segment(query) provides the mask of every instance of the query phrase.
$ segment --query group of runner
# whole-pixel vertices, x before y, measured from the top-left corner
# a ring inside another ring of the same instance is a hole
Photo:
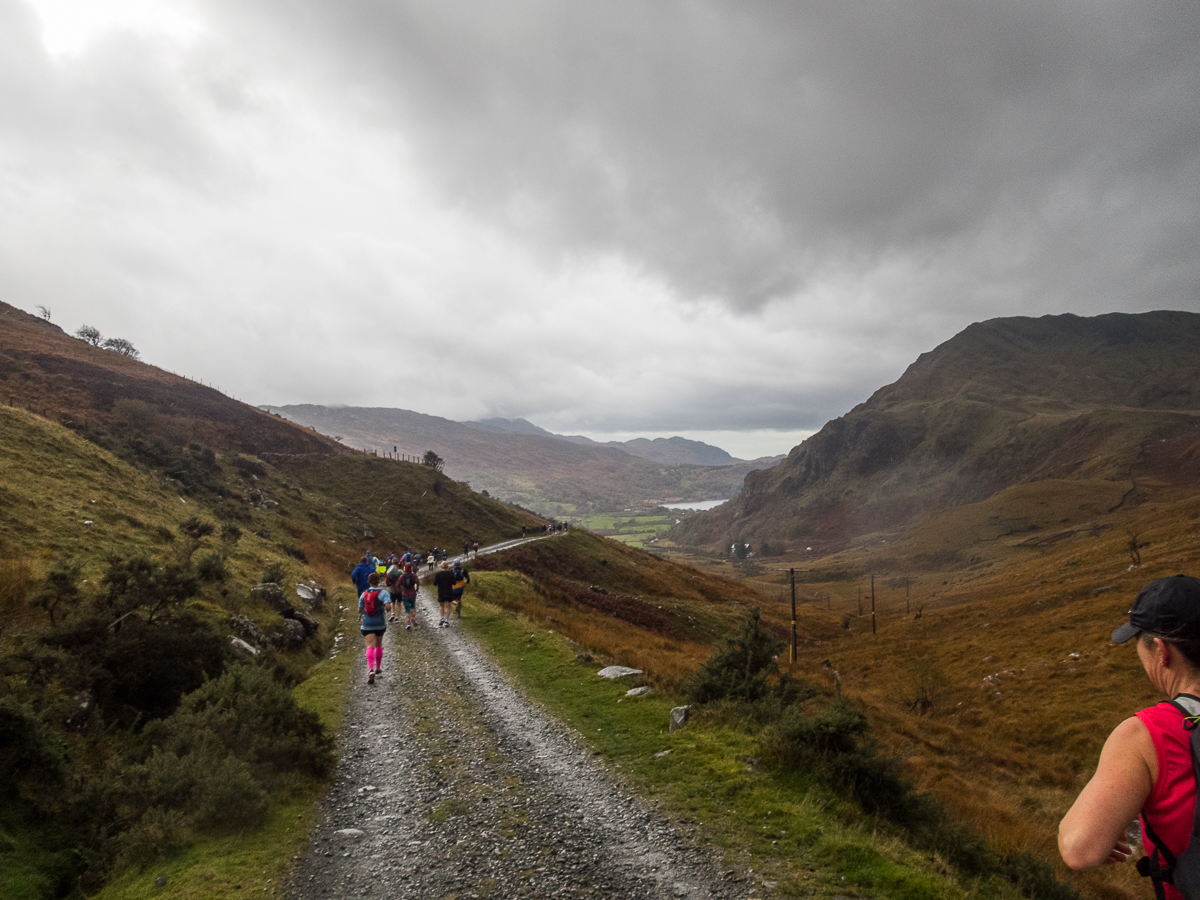
[[[389,622],[398,622],[397,603],[403,609],[405,629],[410,630],[420,625],[415,605],[420,582],[417,570],[423,560],[409,551],[399,556],[394,554],[381,561],[368,550],[350,575],[359,593],[360,629],[364,639],[368,669],[368,684],[374,684],[376,676],[382,673],[382,641]],[[448,554],[441,558],[440,565],[432,580],[437,590],[440,609],[439,627],[450,627],[451,616],[461,618],[462,595],[471,578],[460,560],[449,562]],[[436,547],[427,558],[431,570],[438,562],[438,552]]]

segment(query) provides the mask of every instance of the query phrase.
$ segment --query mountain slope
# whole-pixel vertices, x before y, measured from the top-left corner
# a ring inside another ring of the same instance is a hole
[[[501,430],[509,420],[467,424],[401,409],[296,405],[266,409],[344,441],[347,445],[416,457],[431,449],[444,459],[447,474],[479,490],[548,515],[562,516],[594,509],[615,509],[637,504],[686,499],[717,499],[736,495],[747,472],[763,464],[758,460],[723,466],[701,465],[672,465],[641,458],[616,447],[590,442],[582,444],[543,432],[535,426],[517,429],[523,433]]]
[[[340,448],[326,437],[297,428],[254,407],[234,400],[214,389],[115,352],[96,347],[68,335],[58,327],[0,301],[0,397],[10,405],[25,407],[55,421],[109,430],[123,411],[136,414],[140,425],[177,444],[198,441],[217,449],[235,452],[291,454],[340,452]]]
[[[727,506],[689,520],[671,534],[678,542],[715,548],[727,546],[731,537],[793,546],[818,540],[836,543],[854,535],[896,527],[930,511],[979,501],[1008,486],[1047,479],[1099,479],[1128,481],[1132,487],[1124,502],[1135,503],[1196,483],[1200,464],[1200,315],[1165,311],[1137,315],[1113,314],[1084,319],[1073,315],[1000,319],[975,324],[914,362],[902,376],[792,450],[781,466],[748,475],[742,495]]]
[[[377,546],[448,544],[457,540],[500,540],[540,524],[536,517],[476,494],[429,468],[355,453],[322,434],[230,398],[216,390],[65,334],[59,327],[0,302],[0,395],[6,403],[66,426],[128,462],[156,474],[174,494],[209,503],[217,519],[262,500],[263,485],[234,491],[213,481],[214,498],[193,490],[199,476],[182,472],[212,450],[220,461],[237,454],[250,454],[288,470],[293,492],[310,491],[327,497],[323,528],[307,528],[353,544],[337,545],[335,556],[346,562],[363,552],[359,544],[371,533]],[[38,531],[37,523],[24,514],[13,520],[14,534],[22,527]],[[329,548],[329,542],[313,537],[313,546]],[[389,502],[380,512],[380,496]]]

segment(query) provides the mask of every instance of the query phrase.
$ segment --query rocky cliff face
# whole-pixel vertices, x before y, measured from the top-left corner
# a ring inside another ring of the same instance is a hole
[[[837,541],[855,534],[898,526],[932,510],[981,500],[1008,486],[1045,479],[1136,479],[1148,443],[1200,435],[1200,314],[1155,312],[1137,315],[1114,314],[1085,319],[1073,315],[1000,319],[975,324],[914,362],[902,376],[792,450],[781,466],[748,474],[741,497],[716,511],[692,519],[672,535],[681,542],[712,547],[728,546],[731,537],[783,545],[816,539]],[[1183,486],[1196,463],[1187,440],[1174,444],[1182,456],[1173,482]]]

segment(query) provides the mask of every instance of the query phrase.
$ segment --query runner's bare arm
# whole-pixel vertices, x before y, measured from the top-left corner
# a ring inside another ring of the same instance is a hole
[[[1125,839],[1125,830],[1136,817],[1153,786],[1157,765],[1153,743],[1145,726],[1134,716],[1117,725],[1105,743],[1096,771],[1060,824],[1058,845],[1063,859],[1071,869],[1081,869],[1107,862],[1123,862],[1131,857],[1132,849]]]

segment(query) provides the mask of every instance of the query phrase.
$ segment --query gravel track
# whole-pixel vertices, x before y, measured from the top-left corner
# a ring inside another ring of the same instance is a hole
[[[357,628],[349,628],[345,639],[359,656],[342,736],[342,757],[309,847],[293,871],[286,895],[294,900],[324,900],[331,897],[434,898],[742,898],[751,893],[750,884],[719,868],[716,853],[691,845],[649,806],[617,784],[564,726],[519,695],[459,628],[438,629],[434,597],[423,588],[419,600],[421,626],[410,632],[392,622],[386,635],[382,676],[370,687]]]

